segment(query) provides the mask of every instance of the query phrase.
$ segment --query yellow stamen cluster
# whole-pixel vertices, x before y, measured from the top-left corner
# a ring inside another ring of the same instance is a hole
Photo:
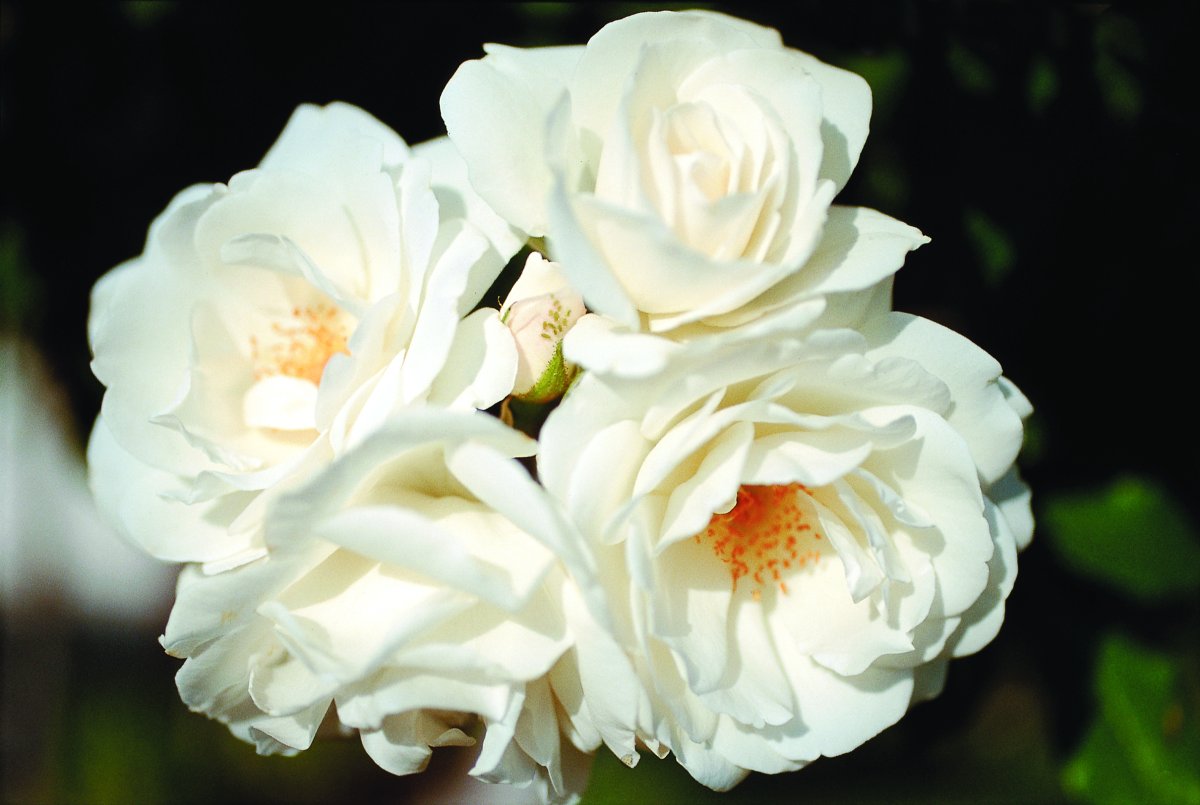
[[[306,380],[319,385],[325,365],[335,353],[348,353],[346,335],[338,320],[338,311],[332,307],[318,305],[311,307],[293,307],[290,319],[272,324],[270,337],[265,345],[252,335],[250,341],[256,379],[280,375]]]

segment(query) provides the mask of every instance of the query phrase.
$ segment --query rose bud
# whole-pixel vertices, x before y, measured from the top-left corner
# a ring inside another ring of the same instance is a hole
[[[512,396],[527,402],[544,403],[560,397],[574,378],[576,367],[563,359],[562,341],[566,333],[585,312],[582,297],[568,283],[558,263],[545,260],[539,253],[530,254],[522,273],[502,306],[501,318],[513,334],[518,353],[518,368]]]

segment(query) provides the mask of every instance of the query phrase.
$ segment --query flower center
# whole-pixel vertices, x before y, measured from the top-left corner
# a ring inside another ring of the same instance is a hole
[[[807,495],[808,489],[797,482],[785,485],[744,485],[739,488],[735,505],[729,512],[714,514],[705,530],[694,537],[697,543],[707,542],[717,557],[729,567],[734,591],[740,579],[748,576],[755,585],[751,593],[755,600],[761,600],[763,586],[775,584],[784,595],[789,592],[784,576],[787,571],[817,561],[820,557],[818,541],[822,538],[800,501],[800,495]]]
[[[335,353],[347,353],[347,339],[337,309],[323,305],[307,307],[294,307],[290,317],[272,324],[269,337],[261,341],[255,336],[251,336],[250,342],[256,381],[271,376],[286,376],[309,381],[315,385],[319,384],[325,365]]]

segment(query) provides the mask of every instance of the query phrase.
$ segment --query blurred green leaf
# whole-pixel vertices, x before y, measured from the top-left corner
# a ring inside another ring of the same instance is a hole
[[[1138,118],[1142,109],[1144,92],[1140,81],[1129,65],[1141,62],[1145,56],[1145,49],[1140,30],[1133,21],[1118,14],[1107,13],[1098,20],[1095,30],[1095,75],[1102,99],[1113,117],[1130,123]]]
[[[163,802],[170,785],[161,757],[161,728],[155,723],[152,708],[134,699],[126,689],[108,687],[88,691],[75,714],[78,746],[71,756],[73,787],[71,797],[77,801],[90,803]]]
[[[158,0],[125,0],[120,6],[126,17],[136,26],[145,28],[153,26],[161,19],[174,10],[177,4]]]
[[[739,789],[724,793],[713,792],[694,780],[671,756],[661,760],[643,749],[638,765],[632,769],[628,768],[610,752],[603,749],[597,753],[588,787],[582,800],[582,805],[622,805],[635,802],[653,802],[659,805],[690,805],[704,803],[725,803],[729,805],[742,800]]]
[[[1111,726],[1101,718],[1089,732],[1081,748],[1065,767],[1063,774],[1063,784],[1069,793],[1093,803],[1134,803],[1146,796],[1130,765],[1125,761],[1124,751]]]
[[[0,230],[0,331],[16,331],[29,322],[42,294],[40,284],[28,269],[25,258],[25,239],[22,231],[15,223],[6,222]]]
[[[1072,794],[1093,803],[1158,802],[1200,804],[1200,769],[1195,760],[1200,757],[1200,726],[1196,704],[1182,694],[1179,665],[1170,657],[1140,648],[1123,637],[1112,636],[1103,645],[1095,679],[1095,692],[1099,701],[1099,716],[1079,751],[1066,765],[1063,775],[1063,786]]]
[[[873,98],[873,118],[877,120],[889,118],[898,107],[910,72],[910,60],[906,52],[898,48],[894,48],[877,53],[859,53],[851,54],[838,62],[843,68],[860,75],[869,85]]]
[[[1077,572],[1129,595],[1151,602],[1200,590],[1200,547],[1195,528],[1182,506],[1160,487],[1143,478],[1127,477],[1118,480],[1105,490],[1055,496],[1046,502],[1044,520],[1053,536],[1051,544],[1064,562]]]
[[[992,92],[995,86],[995,76],[990,66],[979,56],[966,47],[961,41],[951,41],[947,54],[947,63],[951,74],[960,87],[973,94],[986,94]]]
[[[1049,442],[1047,428],[1041,416],[1035,411],[1025,423],[1024,438],[1021,450],[1021,465],[1027,468],[1038,464],[1047,453]]]
[[[536,18],[563,18],[568,16],[572,13],[571,4],[567,2],[522,2],[517,4],[519,11],[526,16]]]
[[[909,176],[905,166],[894,149],[885,142],[875,144],[863,161],[860,171],[864,174],[864,178],[871,200],[882,208],[895,210],[901,208],[908,200],[910,187]]]
[[[1009,275],[1016,262],[1015,249],[1009,236],[994,220],[978,209],[969,208],[964,213],[964,226],[978,256],[986,284],[990,287],[997,287]]]
[[[1050,60],[1043,56],[1035,59],[1031,65],[1028,86],[1028,101],[1031,112],[1036,115],[1042,114],[1058,96],[1059,88],[1059,81],[1058,74],[1054,65]]]

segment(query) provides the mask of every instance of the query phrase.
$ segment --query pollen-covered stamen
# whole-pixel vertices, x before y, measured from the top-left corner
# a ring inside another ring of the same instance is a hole
[[[784,594],[789,593],[785,575],[790,571],[816,562],[820,557],[818,523],[801,505],[801,496],[808,493],[807,488],[798,483],[782,485],[744,485],[739,488],[735,505],[729,512],[714,514],[705,530],[694,537],[697,543],[707,542],[717,557],[729,567],[734,591],[740,579],[748,577],[754,585],[752,593],[755,600],[761,600],[763,586],[774,585]]]
[[[309,381],[315,385],[319,383],[326,364],[335,353],[347,353],[347,337],[337,309],[323,305],[307,307],[294,307],[288,319],[272,324],[269,336],[262,339],[251,335],[250,343],[256,381],[271,376],[286,376]]]

